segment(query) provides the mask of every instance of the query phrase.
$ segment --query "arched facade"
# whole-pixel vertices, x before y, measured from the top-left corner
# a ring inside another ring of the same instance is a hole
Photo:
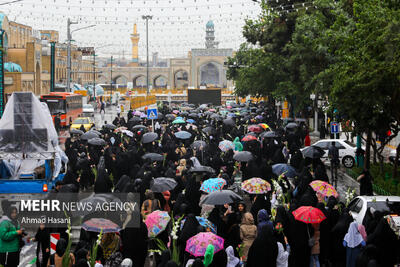
[[[174,73],[174,88],[187,88],[189,85],[189,74],[186,70],[180,69]]]
[[[162,75],[158,75],[156,76],[151,80],[153,80],[152,82],[153,88],[166,88],[168,84],[168,78],[166,76]]]
[[[200,66],[198,76],[199,74],[199,85],[201,86],[222,87],[222,68],[221,64],[220,64],[216,62],[209,62]]]
[[[141,87],[146,87],[146,76],[143,75],[139,75],[133,78],[133,86],[134,88]]]
[[[124,75],[119,75],[115,77],[113,77],[113,83],[116,84],[127,85],[128,81],[128,78]]]

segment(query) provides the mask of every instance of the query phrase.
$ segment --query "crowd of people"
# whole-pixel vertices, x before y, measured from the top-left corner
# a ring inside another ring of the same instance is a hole
[[[228,107],[180,106],[175,110],[165,106],[159,109],[159,118],[153,125],[140,112],[130,110],[126,118],[118,116],[111,124],[105,124],[98,134],[106,142],[94,145],[81,137],[81,133],[72,134],[65,142],[65,152],[69,159],[64,179],[50,193],[54,195],[69,192],[92,192],[96,194],[133,193],[140,195],[140,210],[136,210],[128,219],[108,218],[120,226],[121,232],[102,234],[96,257],[96,266],[154,266],[162,267],[185,266],[249,266],[325,266],[352,267],[393,266],[398,262],[399,240],[388,224],[384,213],[369,209],[362,225],[354,221],[346,205],[333,196],[325,197],[319,194],[309,185],[314,179],[330,183],[324,163],[318,158],[304,158],[300,148],[310,143],[306,124],[302,122],[293,128],[286,128],[275,112],[274,104],[260,103]],[[79,243],[71,251],[67,251],[68,237],[63,228],[54,256],[49,253],[49,229],[41,225],[34,239],[37,243],[37,266],[62,266],[62,258],[70,257],[70,266],[88,266],[98,234],[81,230]],[[0,221],[0,264],[7,266],[16,266],[21,234],[15,208],[5,207],[6,213]],[[200,190],[203,182],[214,177],[223,178],[226,182],[223,189],[232,190],[242,196],[242,200],[222,205],[206,205],[201,202],[208,194]],[[224,239],[224,249],[217,250],[210,244],[202,256],[194,256],[185,249],[189,239],[210,229],[199,223],[199,216],[209,221],[215,228],[215,234]],[[154,238],[149,236],[149,230],[145,223],[146,217],[158,210],[167,212],[175,221],[184,218],[184,222],[176,233],[172,221]],[[296,220],[292,212],[303,206],[310,206],[321,210],[326,219],[318,223],[306,223]],[[255,177],[267,181],[272,189],[262,194],[246,194],[236,184]],[[160,192],[150,190],[153,180],[159,177],[170,177],[177,183],[173,189]],[[285,172],[278,173],[271,167],[277,164],[286,164],[297,174],[290,176]],[[239,162],[233,158],[241,151],[251,151],[251,159]],[[157,139],[144,143],[143,135],[155,131]],[[225,140],[231,141],[234,146],[229,149],[221,148],[220,143]],[[144,157],[150,153],[162,155],[162,160]],[[179,253],[178,261],[172,252],[173,243],[177,246]],[[140,218],[138,227],[129,227],[134,221],[135,216]],[[165,244],[164,250],[160,250],[157,239]],[[187,131],[187,137],[175,133]]]

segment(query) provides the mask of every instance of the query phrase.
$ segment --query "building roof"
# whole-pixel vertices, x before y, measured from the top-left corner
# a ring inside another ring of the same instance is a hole
[[[212,27],[214,27],[214,24],[212,20],[211,20],[207,22],[206,26],[207,28]]]
[[[4,68],[6,72],[22,72],[22,70],[21,66],[15,63],[11,62],[7,62],[4,64]]]

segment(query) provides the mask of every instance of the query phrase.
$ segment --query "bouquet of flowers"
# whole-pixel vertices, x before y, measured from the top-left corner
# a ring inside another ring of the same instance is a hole
[[[348,206],[353,199],[355,195],[356,191],[355,193],[355,189],[349,188],[348,188],[345,194],[345,202],[346,200],[345,206],[348,207]]]
[[[282,233],[284,229],[283,230],[283,225],[279,222],[275,225],[275,229],[278,233]]]

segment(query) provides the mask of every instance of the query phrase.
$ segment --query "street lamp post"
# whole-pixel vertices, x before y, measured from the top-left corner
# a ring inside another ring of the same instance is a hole
[[[67,90],[70,91],[71,73],[71,49],[72,33],[77,31],[93,27],[97,26],[95,25],[91,25],[76,29],[72,31],[71,32],[70,26],[73,24],[78,24],[78,22],[75,22],[71,21],[68,17],[67,24],[67,85]]]
[[[110,84],[111,88],[110,99],[110,103],[112,106],[112,101],[113,85],[112,73],[113,61],[113,56],[111,56],[110,75]]]
[[[317,136],[319,135],[318,126],[318,94],[311,94],[310,97],[311,101],[312,99],[314,103],[314,129],[313,133],[316,137]]]
[[[151,20],[152,18],[153,17],[149,15],[145,15],[141,17],[145,20],[146,20],[146,55],[147,58],[146,63],[146,79],[147,95],[149,95],[149,46],[148,29],[148,20]]]

